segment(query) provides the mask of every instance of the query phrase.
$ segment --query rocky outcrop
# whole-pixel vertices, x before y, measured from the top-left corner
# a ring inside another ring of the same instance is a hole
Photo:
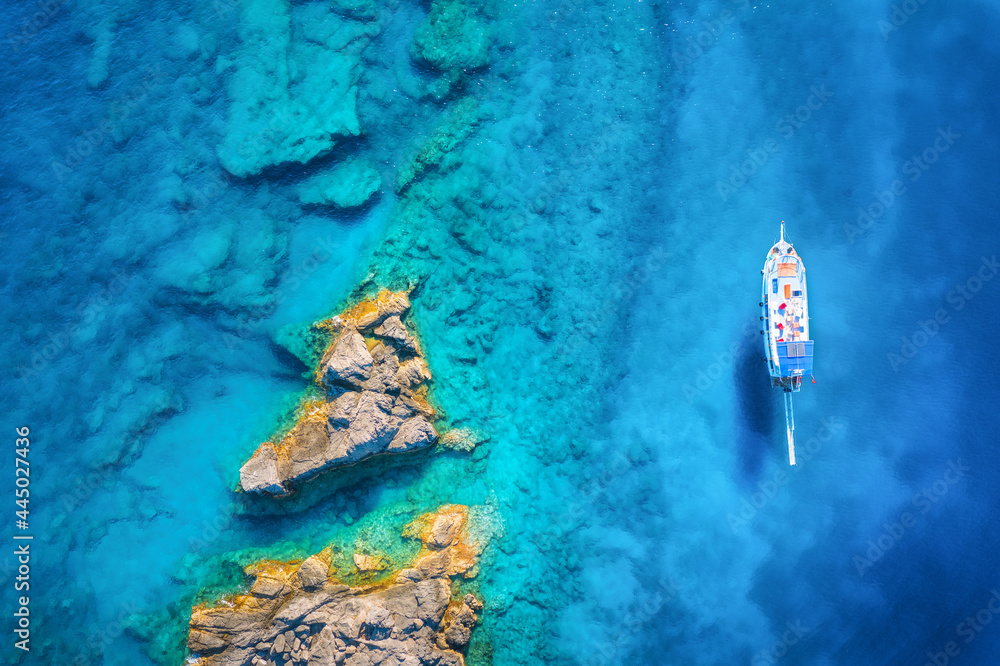
[[[465,666],[460,652],[467,644],[483,604],[471,594],[452,600],[452,577],[471,575],[480,546],[467,540],[467,507],[450,505],[417,521],[423,547],[412,567],[399,571],[388,584],[351,586],[339,582],[330,572],[329,549],[298,563],[264,561],[246,570],[255,579],[248,593],[219,601],[218,605],[193,607],[187,644],[199,666],[249,666],[307,664],[314,666],[371,666],[386,664],[409,666]]]
[[[432,376],[421,355],[419,343],[402,322],[410,305],[406,294],[382,291],[375,297],[357,304],[340,315],[320,324],[331,332],[332,340],[315,373],[316,381],[326,388],[326,397],[304,405],[300,419],[280,441],[264,442],[240,471],[240,478],[243,491],[275,495],[287,494],[297,484],[330,468],[351,464],[381,453],[399,453],[430,446],[439,437],[431,421],[436,414],[426,398],[426,383]]]
[[[381,325],[374,330],[375,335],[390,340],[398,347],[414,353],[419,353],[417,342],[408,332],[398,316],[390,316]]]
[[[259,447],[256,453],[240,470],[241,484],[244,489],[252,489],[273,494],[280,494],[284,492],[284,488],[278,475],[278,455],[272,444],[266,443]]]
[[[478,619],[477,613],[483,609],[483,605],[473,594],[468,594],[460,601],[451,603],[446,612],[442,624],[442,630],[437,639],[439,647],[463,648],[468,645],[471,638],[471,632]]]
[[[373,364],[373,358],[362,335],[353,327],[345,329],[335,342],[324,368],[325,378],[328,382],[348,384],[359,384],[370,377]]]

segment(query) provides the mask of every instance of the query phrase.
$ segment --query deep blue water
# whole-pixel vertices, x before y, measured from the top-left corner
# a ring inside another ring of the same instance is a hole
[[[476,506],[492,540],[477,581],[487,607],[475,640],[492,646],[493,664],[993,664],[999,648],[1000,543],[994,525],[1000,494],[997,452],[1000,156],[1000,5],[984,1],[766,3],[761,2],[477,3],[491,36],[490,63],[443,103],[423,93],[437,78],[410,60],[408,45],[429,7],[404,0],[379,3],[378,35],[360,52],[358,115],[364,134],[303,167],[282,166],[245,179],[226,174],[215,152],[229,128],[230,83],[249,4],[56,2],[4,7],[2,210],[3,404],[8,435],[1,505],[2,655],[19,664],[153,664],[139,633],[184,625],[191,595],[219,578],[227,553],[297,557],[359,530],[398,530],[399,518],[454,501]],[[473,455],[440,452],[348,471],[291,506],[246,503],[233,492],[239,467],[306,386],[302,365],[281,344],[285,329],[328,315],[368,276],[421,275],[413,309],[436,380],[436,396],[451,421],[491,435]],[[795,397],[799,466],[786,465],[780,395],[768,389],[756,320],[760,269],[782,219],[807,267],[817,380]],[[15,650],[14,440],[17,425],[31,428],[31,653]],[[299,204],[298,185],[354,155],[376,164],[385,185],[371,206],[345,214]],[[471,136],[409,198],[392,192],[396,174],[463,96],[476,98],[479,119]],[[293,46],[316,26],[342,25],[323,2],[269,2],[291,12]]]

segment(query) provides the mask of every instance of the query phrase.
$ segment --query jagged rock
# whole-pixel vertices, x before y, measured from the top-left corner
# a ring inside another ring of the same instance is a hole
[[[408,388],[415,386],[431,378],[431,374],[428,367],[422,358],[412,358],[400,364],[399,369],[396,374],[396,382],[401,386]]]
[[[478,620],[477,611],[482,610],[483,604],[471,594],[467,594],[461,602],[452,602],[446,612],[443,623],[443,629],[438,639],[438,646],[444,648],[450,647],[456,649],[464,649],[468,644],[471,637],[471,631]]]
[[[287,494],[294,486],[327,469],[355,463],[377,454],[408,451],[428,446],[437,440],[437,433],[430,421],[435,415],[422,386],[432,376],[420,354],[419,345],[401,318],[410,306],[406,294],[382,291],[374,298],[358,303],[337,317],[316,325],[337,331],[334,341],[323,355],[317,378],[330,392],[325,398],[306,403],[298,422],[278,441],[263,443],[241,470],[241,485],[245,491],[278,495]],[[371,335],[377,335],[387,343],[379,342]]]
[[[395,346],[400,349],[404,349],[414,353],[418,352],[416,340],[409,334],[398,316],[394,315],[385,319],[378,327],[374,329],[374,334],[392,341]]]
[[[466,574],[474,564],[479,545],[465,542],[466,507],[448,506],[419,520],[426,525],[435,525],[443,514],[456,539],[446,548],[431,551],[428,540],[430,532],[422,534],[423,548],[412,569],[428,572],[417,579],[397,577],[396,582],[374,587],[354,587],[328,580],[309,590],[302,583],[313,578],[302,570],[324,560],[323,553],[312,556],[298,566],[280,562],[262,562],[246,571],[258,579],[249,592],[216,607],[196,606],[192,611],[188,643],[198,666],[241,666],[264,663],[300,663],[307,660],[311,666],[356,666],[362,664],[398,664],[408,666],[464,666],[464,657],[451,646],[463,647],[476,620],[475,611],[482,608],[475,599],[451,600],[452,576]],[[278,583],[288,591],[279,596],[262,595],[258,582],[263,578]]]
[[[420,398],[412,393],[405,392],[401,392],[397,399],[397,404],[402,406],[414,413],[418,413],[422,414],[429,419],[435,418],[436,414],[433,408],[425,400]]]
[[[278,459],[275,449],[269,444],[265,444],[260,447],[246,464],[240,469],[241,487],[248,492],[262,492],[274,495],[283,495],[286,491],[279,478],[277,465]]]
[[[399,452],[412,450],[430,445],[437,439],[437,434],[432,425],[421,415],[404,421],[387,447],[387,451]]]
[[[329,569],[329,560],[321,554],[316,554],[306,559],[299,568],[297,574],[299,583],[303,589],[311,591],[320,587],[327,581]]]
[[[396,376],[400,366],[398,358],[392,349],[387,347],[380,342],[372,348],[371,353],[374,361],[373,372],[371,376],[361,387],[366,390],[387,393],[398,393],[401,387]]]
[[[461,514],[447,513],[441,513],[436,516],[429,532],[424,541],[428,547],[434,550],[439,550],[451,546],[464,522],[464,518]]]
[[[189,634],[188,641],[188,647],[192,652],[203,653],[208,653],[217,651],[225,648],[227,644],[222,636],[214,632],[210,632],[192,629]]]
[[[327,414],[330,425],[335,428],[347,428],[350,424],[357,409],[357,406],[362,393],[353,391],[342,394],[328,404]]]
[[[401,398],[396,400],[392,410],[393,415],[401,419],[408,419],[416,415],[419,412],[412,405],[404,403]]]
[[[278,469],[283,481],[299,478],[317,469],[317,461],[322,460],[326,454],[330,440],[329,427],[325,418],[326,410],[321,410],[317,413],[311,414],[297,424],[282,442],[282,448],[280,452]]]
[[[353,313],[355,317],[355,325],[360,329],[366,329],[376,326],[389,317],[402,315],[409,309],[410,305],[407,295],[402,292],[391,292],[384,290],[371,300],[363,302],[356,307],[357,312],[349,311],[348,316]]]
[[[324,370],[324,379],[329,383],[345,383],[354,384],[362,382],[370,377],[373,364],[373,359],[361,334],[355,328],[346,328],[337,339],[327,360]]]
[[[272,599],[286,593],[289,589],[287,582],[283,579],[270,576],[265,573],[258,576],[252,588],[252,594],[257,597]]]
[[[313,635],[312,639],[310,661],[310,666],[334,666],[337,664],[336,657],[339,652],[336,645],[334,636],[329,626],[323,626],[319,632]]]
[[[347,461],[353,462],[383,450],[392,440],[399,428],[399,422],[391,414],[394,399],[392,396],[371,391],[364,391],[359,399],[357,407],[345,437],[340,439],[340,447],[334,449],[333,458],[338,458],[341,450]]]

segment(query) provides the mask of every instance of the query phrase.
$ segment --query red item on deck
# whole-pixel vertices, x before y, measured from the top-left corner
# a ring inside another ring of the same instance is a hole
[[[783,330],[784,327],[782,323],[777,323],[777,327],[779,330]]]
[[[776,341],[778,342],[782,342],[784,341],[783,338],[780,338]]]
[[[786,303],[782,303],[779,307],[778,309],[780,310],[784,310],[785,309],[787,305]]]

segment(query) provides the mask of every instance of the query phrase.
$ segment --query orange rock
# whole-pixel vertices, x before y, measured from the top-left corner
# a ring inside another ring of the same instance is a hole
[[[340,314],[317,324],[318,327],[333,331],[338,330],[346,326],[354,326],[360,330],[371,328],[380,323],[386,318],[395,315],[400,315],[406,312],[410,306],[407,292],[394,292],[382,288],[375,297],[364,300],[350,307]]]
[[[416,519],[404,533],[421,536],[423,546],[412,567],[398,572],[391,582],[350,587],[329,576],[330,548],[301,561],[262,560],[244,569],[254,580],[248,592],[220,599],[214,606],[202,605],[193,607],[187,644],[201,666],[235,666],[253,662],[254,655],[287,662],[305,645],[317,659],[338,663],[348,654],[370,650],[382,656],[391,655],[395,662],[413,663],[428,666],[441,663],[464,664],[464,659],[453,649],[463,649],[483,604],[468,594],[461,601],[451,598],[453,576],[466,575],[474,567],[480,546],[468,541],[466,506],[450,505]],[[365,559],[384,560],[358,553],[353,557],[361,570]],[[403,632],[409,637],[406,642],[393,638]]]
[[[432,376],[420,353],[420,347],[399,317],[411,306],[406,293],[382,290],[374,297],[357,303],[341,314],[317,325],[333,333],[332,339],[314,373],[315,380],[328,391],[326,398],[309,400],[303,404],[298,420],[287,433],[262,444],[241,469],[240,484],[244,491],[275,496],[287,495],[299,484],[331,468],[353,464],[369,457],[389,453],[400,453],[430,446],[437,440],[437,433],[430,421],[438,415],[429,400],[427,382]],[[391,322],[374,330],[386,320]],[[378,410],[369,408],[376,402]]]

